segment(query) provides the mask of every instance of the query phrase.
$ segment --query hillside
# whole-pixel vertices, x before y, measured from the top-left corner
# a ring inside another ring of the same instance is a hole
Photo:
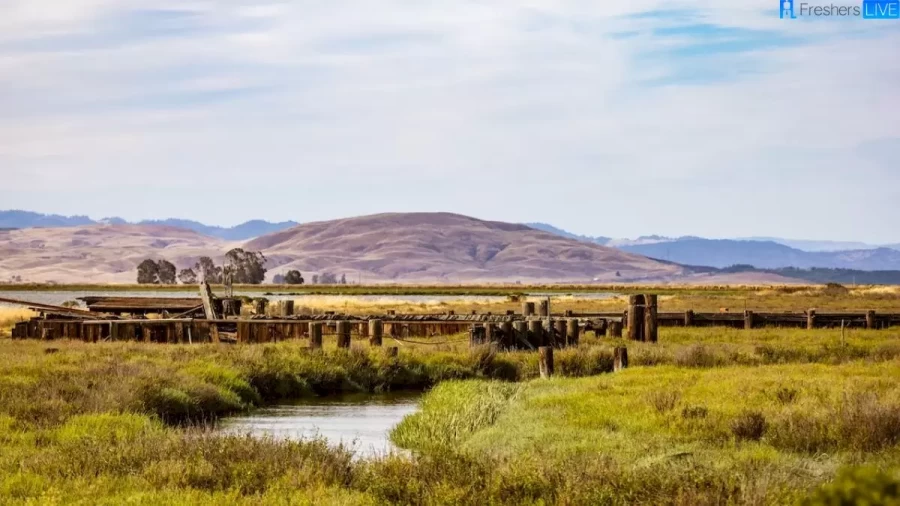
[[[186,229],[155,225],[88,225],[62,228],[39,228],[0,231],[0,280],[6,280],[13,276],[20,276],[23,281],[69,283],[130,283],[135,281],[135,267],[144,258],[166,258],[180,267],[193,264],[199,256],[208,255],[216,257],[227,251],[227,243]]]
[[[257,238],[244,244],[245,249],[263,252],[268,258],[269,277],[295,267],[306,275],[329,272],[368,282],[433,282],[454,283],[478,281],[590,281],[595,278],[607,281],[620,281],[673,278],[681,272],[681,268],[617,250],[564,238],[517,224],[484,221],[459,215],[440,213],[411,213],[407,214],[385,214],[306,224]],[[182,228],[159,225],[110,224],[0,231],[0,281],[19,275],[23,281],[68,283],[87,282],[134,282],[136,265],[145,258],[166,258],[180,268],[191,266],[199,256],[210,256],[219,261],[227,250],[242,243],[225,241]]]
[[[270,260],[270,268],[279,271],[294,267],[304,273],[328,271],[347,274],[353,280],[358,270],[363,281],[419,281],[451,283],[477,281],[588,281],[595,279],[622,281],[675,276],[681,272],[681,267],[656,262],[640,256],[539,231],[524,225],[486,221],[449,213],[406,213],[402,214],[383,214],[300,225],[287,230],[255,239],[245,244],[245,249],[262,250]]]

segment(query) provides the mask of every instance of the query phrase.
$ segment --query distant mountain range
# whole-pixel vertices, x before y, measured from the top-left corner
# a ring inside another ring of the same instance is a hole
[[[529,226],[567,237],[617,248],[661,260],[692,266],[707,266],[721,269],[737,265],[768,269],[799,268],[846,269],[868,271],[900,270],[900,244],[877,246],[858,242],[814,241],[771,238],[725,239],[708,239],[690,236],[675,238],[660,236],[644,236],[633,240],[583,236],[576,235],[548,224],[534,223]]]
[[[723,268],[735,265],[750,265],[763,269],[774,269],[792,267],[804,269],[817,268],[871,270],[900,270],[900,250],[888,248],[819,252],[807,252],[770,241],[691,239],[683,239],[672,241],[619,247],[620,249],[663,260],[689,265],[697,265]]]
[[[0,229],[43,228],[68,227],[101,224],[122,225],[126,224],[171,226],[191,230],[201,234],[230,241],[246,240],[252,238],[286,229],[295,226],[298,222],[288,221],[274,223],[262,220],[253,220],[231,227],[210,226],[191,220],[180,219],[148,220],[132,223],[118,217],[112,217],[99,220],[93,220],[86,216],[72,216],[50,215],[18,210],[0,211]]]
[[[635,239],[615,239],[610,237],[578,235],[545,223],[529,223],[524,225],[505,224],[528,230],[533,229],[575,242],[609,247],[672,264],[686,266],[694,272],[703,272],[706,267],[725,274],[752,274],[756,272],[796,278],[796,273],[784,269],[815,269],[846,270],[840,275],[854,278],[857,272],[900,271],[900,245],[876,246],[858,242],[814,241],[757,237],[745,239],[708,239],[697,237],[642,236]],[[363,245],[351,245],[352,239],[339,241],[333,236],[349,226],[347,219],[328,222],[328,233],[297,242],[296,248],[287,248],[270,242],[288,230],[300,233],[306,230],[293,221],[274,223],[256,219],[233,227],[210,226],[196,221],[182,219],[148,220],[132,223],[117,217],[95,220],[85,216],[48,215],[26,211],[0,211],[0,231],[19,229],[61,229],[97,226],[133,226],[175,228],[193,232],[203,237],[224,241],[223,245],[208,243],[210,253],[218,252],[229,243],[250,241],[249,245],[265,251],[276,264],[293,264],[307,270],[318,270],[318,264],[309,260],[317,249],[329,244],[331,260],[320,264],[364,270],[358,260],[350,260]],[[440,226],[451,216],[460,217],[460,230],[482,230],[482,221],[450,214],[411,213],[394,215],[379,215],[378,226],[387,231],[389,223],[400,220],[409,225],[419,223],[419,238],[414,240],[421,248],[401,252],[408,259],[421,260],[429,255],[428,240],[441,242],[441,236],[428,233],[429,226]],[[404,262],[402,267],[386,267],[392,260],[385,256],[386,265],[374,269],[382,278],[407,277],[404,270],[410,262]],[[549,279],[564,276],[564,265],[559,265],[525,277]],[[432,276],[431,270],[458,276],[458,270],[432,266],[422,272]],[[477,259],[479,249],[494,243],[484,236],[484,244],[472,244]],[[373,217],[351,218],[353,224],[369,223]],[[155,248],[164,242],[155,238],[147,243]],[[487,279],[496,273],[478,273],[480,279]],[[451,251],[452,244],[441,245],[441,251]],[[816,274],[828,277],[837,274],[829,271]],[[81,244],[83,238],[72,238],[72,244]],[[581,270],[576,277],[587,276],[587,270]],[[528,262],[540,263],[539,254]],[[347,253],[339,251],[344,245],[351,248]],[[294,253],[294,249],[303,252],[303,259]],[[493,229],[493,234],[500,234],[500,229]],[[515,272],[511,271],[503,276],[513,276]],[[477,270],[465,273],[474,276]],[[551,256],[545,259],[549,266]],[[738,271],[729,269],[738,265]],[[114,234],[117,229],[107,229]],[[804,273],[800,278],[809,279]]]
[[[475,282],[611,282],[683,280],[686,271],[682,267],[631,253],[535,230],[525,225],[481,220],[451,213],[392,213],[302,224],[237,244],[179,227],[154,224],[125,224],[111,223],[49,228],[32,227],[0,232],[0,281],[14,279],[26,282],[55,282],[62,283],[103,282],[120,283],[135,282],[136,267],[144,258],[165,259],[182,268],[193,266],[202,255],[221,263],[225,252],[236,246],[265,254],[270,277],[297,268],[308,278],[327,272],[355,281],[452,283]]]

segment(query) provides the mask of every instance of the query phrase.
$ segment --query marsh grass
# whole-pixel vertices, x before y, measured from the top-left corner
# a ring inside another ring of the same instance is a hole
[[[897,420],[900,415],[900,362],[872,364],[808,365],[690,369],[672,367],[638,368],[610,375],[579,379],[534,380],[523,385],[513,395],[499,397],[482,383],[465,382],[440,385],[425,396],[421,412],[408,418],[393,431],[392,438],[427,454],[437,439],[476,462],[488,460],[501,475],[511,469],[559,468],[577,477],[582,489],[565,498],[576,504],[589,504],[603,496],[606,503],[699,504],[739,503],[784,504],[798,500],[833,476],[837,469],[869,462],[895,470],[900,469]],[[490,402],[491,423],[464,408]],[[772,393],[790,388],[798,392],[788,406],[779,401]],[[552,473],[544,476],[557,492],[575,484],[556,482]],[[617,493],[605,496],[598,491],[610,486]]]
[[[657,345],[585,336],[580,347],[555,352],[558,379],[538,380],[536,353],[498,353],[487,347],[460,349],[450,346],[403,346],[397,359],[376,348],[312,352],[297,342],[248,346],[54,342],[0,340],[0,504],[464,504],[785,504],[800,500],[821,485],[823,497],[835,497],[829,480],[847,466],[869,465],[885,471],[860,471],[869,482],[890,494],[900,465],[900,330],[851,331],[842,340],[836,331],[695,329],[663,328]],[[433,388],[422,400],[422,411],[402,421],[391,437],[414,454],[365,460],[354,459],[349,450],[317,440],[293,442],[212,433],[218,416],[268,403],[341,393]],[[611,375],[612,347],[627,344],[633,368]]]

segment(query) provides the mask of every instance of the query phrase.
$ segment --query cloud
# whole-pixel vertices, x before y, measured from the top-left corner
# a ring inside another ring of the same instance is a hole
[[[779,20],[776,7],[746,0],[709,5],[698,2],[466,1],[255,2],[240,0],[71,0],[60,5],[48,0],[6,0],[0,6],[0,198],[9,207],[138,218],[178,215],[223,224],[256,216],[303,221],[390,210],[448,210],[513,221],[550,221],[583,233],[628,236],[650,233],[712,235],[806,235],[811,216],[827,224],[819,233],[839,238],[890,241],[878,219],[899,211],[886,186],[899,182],[890,148],[865,149],[871,143],[900,137],[898,86],[900,63],[891,56],[900,43],[899,25],[850,20]],[[729,210],[746,214],[777,196],[779,212],[730,224]],[[216,200],[244,204],[209,206],[190,194],[214,190]],[[864,191],[866,206],[837,197]],[[722,220],[710,220],[710,203],[723,204]],[[860,174],[883,179],[876,188]]]

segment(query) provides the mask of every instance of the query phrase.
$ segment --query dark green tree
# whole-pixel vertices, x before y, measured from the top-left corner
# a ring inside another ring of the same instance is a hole
[[[183,284],[197,284],[197,276],[194,270],[190,268],[186,268],[181,270],[178,275],[179,281]]]
[[[158,279],[161,284],[176,284],[177,270],[176,266],[167,260],[162,259],[157,262],[158,270]]]
[[[194,267],[195,273],[203,280],[211,284],[221,284],[223,281],[222,267],[216,265],[210,257],[203,256],[199,258]]]
[[[289,270],[284,276],[284,283],[294,285],[302,285],[305,281],[300,271],[296,270]]]
[[[159,282],[158,276],[159,270],[157,262],[150,259],[146,259],[140,263],[137,268],[137,283],[142,284],[158,284]]]
[[[251,252],[245,251],[241,248],[235,248],[226,253],[225,260],[224,275],[230,277],[234,283],[251,284],[259,284],[264,281],[267,270],[264,266],[267,260],[261,252]]]

